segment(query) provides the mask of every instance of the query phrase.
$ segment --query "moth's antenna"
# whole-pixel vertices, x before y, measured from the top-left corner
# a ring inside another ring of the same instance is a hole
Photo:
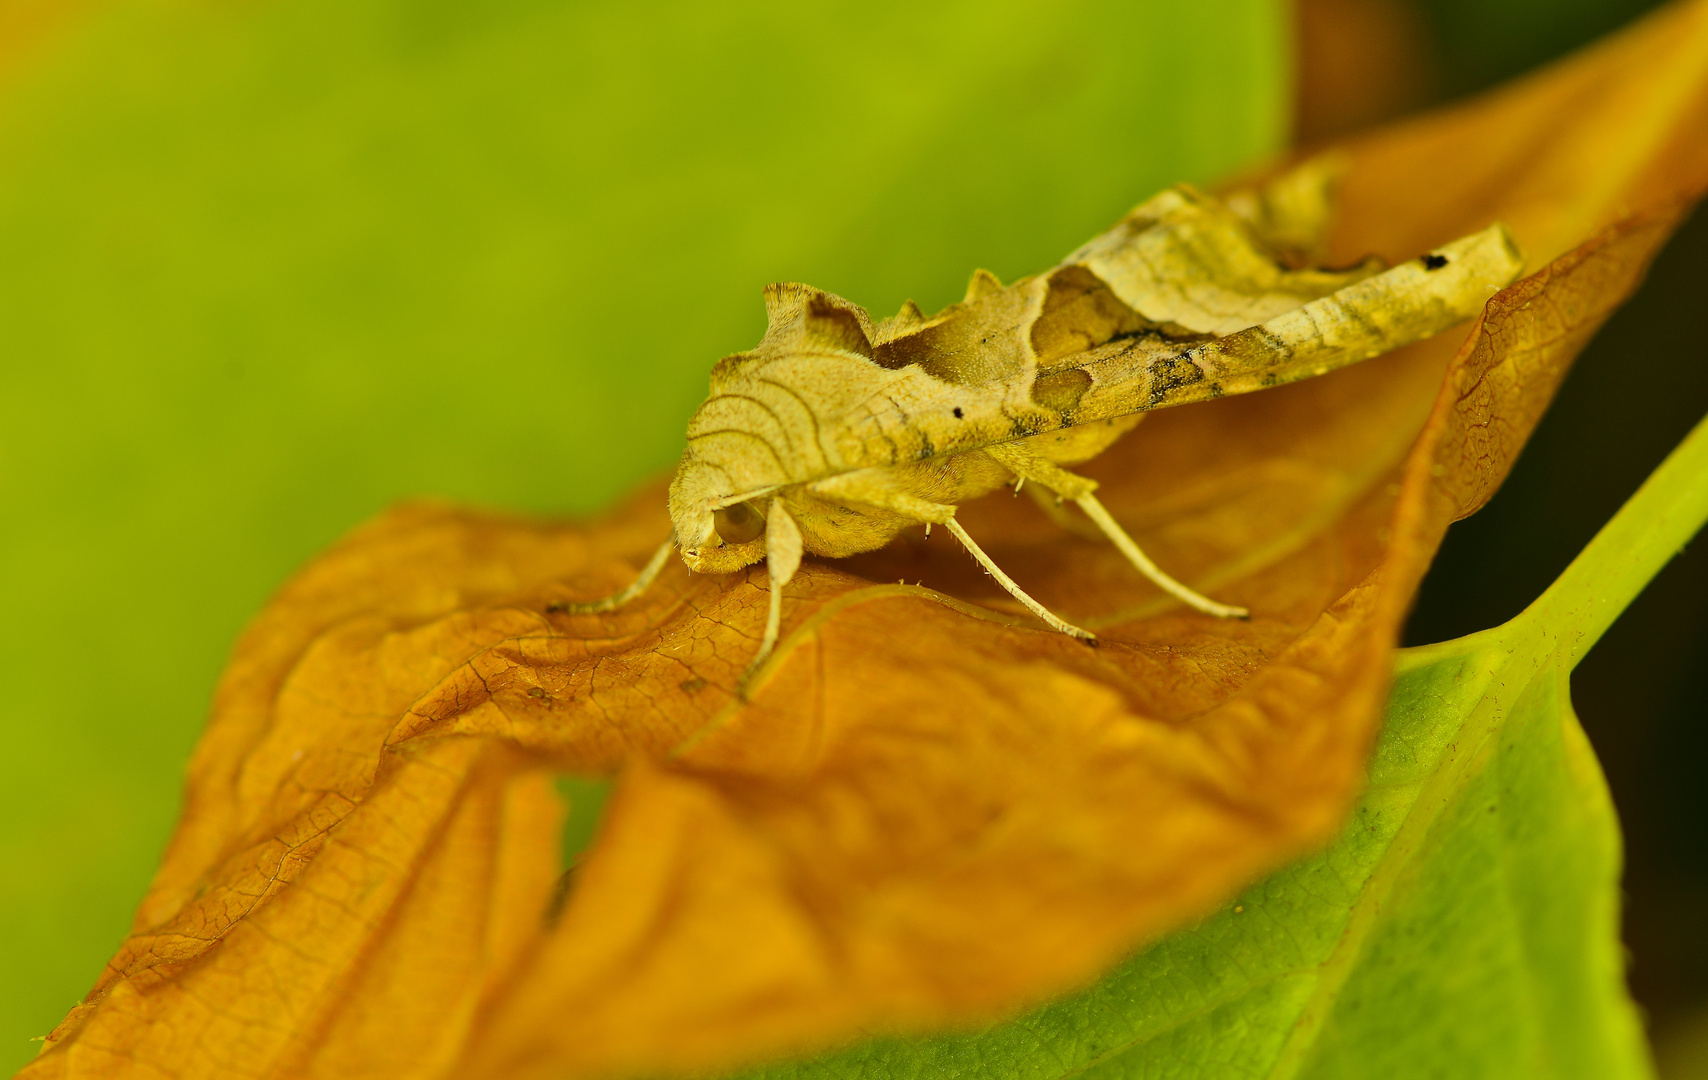
[[[548,605],[547,613],[589,614],[606,612],[621,607],[645,592],[664,567],[677,542],[674,531],[670,538],[658,548],[634,582],[616,594],[599,600],[588,602],[561,602]]]
[[[772,485],[766,487],[725,496],[711,501],[707,503],[707,508],[714,511],[742,502],[754,500],[775,493],[784,485]]]

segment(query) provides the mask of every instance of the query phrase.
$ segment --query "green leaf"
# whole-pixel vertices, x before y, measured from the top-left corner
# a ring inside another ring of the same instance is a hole
[[[1703,421],[1535,604],[1503,627],[1400,653],[1394,692],[1365,795],[1336,844],[1253,887],[1220,912],[1138,954],[1093,988],[986,1031],[924,1040],[871,1042],[821,1059],[746,1074],[768,1080],[927,1080],[1023,1080],[1146,1077],[1286,1080],[1556,1077],[1607,1080],[1652,1075],[1639,1020],[1625,990],[1617,913],[1621,838],[1597,761],[1570,706],[1569,671],[1660,568],[1708,519],[1708,422]]]
[[[0,597],[1,726],[10,740],[0,768],[0,1072],[20,1064],[91,983],[125,929],[175,815],[182,767],[232,638],[283,577],[342,532],[399,497],[430,494],[539,511],[588,511],[674,461],[714,359],[758,341],[763,283],[792,277],[833,289],[886,314],[910,294],[928,306],[958,298],[977,264],[1009,276],[1047,267],[1154,190],[1180,179],[1212,180],[1282,145],[1288,109],[1286,7],[1277,0],[865,3],[704,5],[520,0],[293,0],[287,4],[104,0],[63,17],[47,38],[7,52],[0,125],[0,401]]]

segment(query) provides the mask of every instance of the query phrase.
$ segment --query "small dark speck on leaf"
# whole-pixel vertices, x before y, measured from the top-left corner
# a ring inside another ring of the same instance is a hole
[[[955,407],[953,410],[954,417],[958,419],[963,418],[963,411],[961,407]]]
[[[556,881],[548,900],[544,914],[545,925],[549,927],[555,925],[562,912],[575,880],[577,867],[572,865]]]
[[[1432,271],[1440,269],[1444,267],[1448,264],[1448,259],[1444,256],[1432,253],[1422,256],[1422,261],[1426,270]]]

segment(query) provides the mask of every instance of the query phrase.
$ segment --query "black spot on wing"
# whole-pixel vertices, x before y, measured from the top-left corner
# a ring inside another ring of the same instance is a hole
[[[1013,415],[1005,407],[1002,411],[1003,417],[1009,421],[1010,425],[1008,439],[1016,439],[1026,437],[1038,433],[1026,417]]]

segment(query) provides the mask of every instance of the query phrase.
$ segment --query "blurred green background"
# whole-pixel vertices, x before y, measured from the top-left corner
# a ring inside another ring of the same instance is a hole
[[[760,284],[804,279],[888,313],[910,295],[928,310],[956,298],[976,265],[1008,278],[1048,265],[1156,188],[1182,178],[1210,182],[1285,145],[1292,117],[1292,9],[1284,0],[741,4],[358,0],[210,4],[196,0],[90,0],[48,22],[0,21],[18,40],[0,54],[0,686],[0,1070],[17,1066],[89,985],[123,934],[176,815],[181,772],[230,642],[273,587],[337,535],[396,499],[421,493],[551,513],[587,513],[672,463],[713,359],[752,344],[763,328]],[[1532,598],[1708,403],[1676,388],[1708,364],[1684,329],[1708,266],[1699,224],[1577,375],[1491,509],[1455,530],[1411,629],[1422,641],[1490,626]],[[1708,880],[1700,827],[1707,805],[1642,802],[1700,710],[1708,636],[1686,602],[1670,615],[1631,614],[1580,671],[1584,718],[1605,754],[1645,872],[1673,902]],[[1419,76],[1377,112],[1472,91],[1588,40],[1648,5],[1627,0],[1432,0],[1409,11]],[[1680,371],[1669,393],[1608,395],[1587,373],[1629,364],[1632,336]],[[1638,947],[1637,988],[1661,1018],[1684,1025],[1708,978],[1643,979],[1648,954]],[[1662,661],[1645,644],[1649,617],[1685,619]],[[1635,721],[1619,680],[1633,672],[1660,697]],[[1700,776],[1701,730],[1672,781],[1678,791]],[[1629,655],[1599,684],[1597,659]]]

